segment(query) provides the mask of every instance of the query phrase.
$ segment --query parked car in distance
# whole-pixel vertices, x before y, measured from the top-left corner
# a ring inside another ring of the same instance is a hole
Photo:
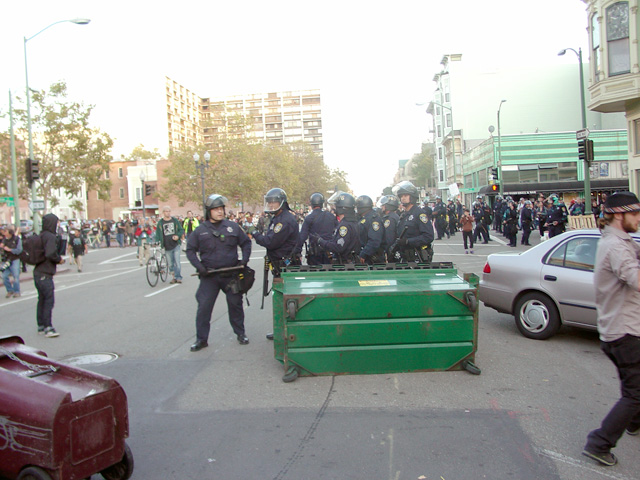
[[[479,286],[479,298],[485,305],[502,313],[513,314],[518,329],[525,337],[542,340],[550,338],[564,325],[594,330],[598,328],[593,274],[597,245],[601,235],[599,229],[588,230],[573,230],[554,237],[522,253],[496,253],[488,256]],[[632,234],[633,238],[640,243],[640,235]]]
[[[25,234],[26,235],[30,235],[33,231],[33,220],[23,219],[21,220],[20,221],[20,232]]]

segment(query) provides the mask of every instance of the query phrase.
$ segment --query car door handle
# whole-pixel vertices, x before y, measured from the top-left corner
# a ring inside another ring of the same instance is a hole
[[[544,280],[551,281],[556,281],[558,277],[550,275],[545,275],[544,278]]]

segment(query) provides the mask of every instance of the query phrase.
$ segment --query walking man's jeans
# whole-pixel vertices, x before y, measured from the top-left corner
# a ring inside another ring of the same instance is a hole
[[[20,293],[20,285],[19,281],[20,269],[20,259],[14,259],[8,268],[2,272],[3,282],[6,288],[7,293]],[[13,282],[9,279],[13,276]]]
[[[38,327],[46,328],[52,326],[52,312],[54,305],[54,283],[52,275],[38,274],[34,276],[34,283],[38,293],[37,314],[37,323]]]
[[[173,272],[174,278],[177,280],[182,280],[180,262],[180,257],[181,249],[179,243],[174,249],[165,251],[167,257],[169,270]]]
[[[601,349],[614,364],[617,368],[621,384],[621,397],[603,420],[600,428],[589,433],[585,449],[593,453],[607,453],[613,448],[626,429],[634,430],[640,427],[640,337],[626,335],[620,339],[612,342],[601,342]]]

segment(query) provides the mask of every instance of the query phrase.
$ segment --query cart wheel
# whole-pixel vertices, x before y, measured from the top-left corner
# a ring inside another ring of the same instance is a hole
[[[126,480],[130,478],[134,469],[134,459],[131,450],[125,442],[124,454],[121,461],[101,471],[100,474],[107,480]]]
[[[296,367],[289,367],[289,368],[285,374],[282,379],[284,383],[289,383],[295,381],[298,377],[298,371]]]
[[[477,300],[475,295],[471,292],[467,292],[465,296],[466,302],[469,308],[472,312],[475,312],[477,308]]]
[[[480,375],[482,370],[478,367],[472,362],[468,360],[464,360],[462,363],[462,367],[470,373],[474,375]]]
[[[46,471],[41,468],[37,467],[27,467],[21,471],[16,480],[52,480],[52,477]]]
[[[287,309],[289,317],[293,320],[295,320],[297,310],[295,301],[289,301],[287,304]]]

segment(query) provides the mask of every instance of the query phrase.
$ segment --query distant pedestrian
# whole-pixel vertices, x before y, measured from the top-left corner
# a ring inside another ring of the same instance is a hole
[[[618,460],[611,451],[625,431],[630,435],[640,435],[640,317],[638,313],[640,306],[640,246],[630,235],[638,230],[640,219],[640,202],[634,193],[621,191],[610,196],[604,204],[604,216],[599,223],[602,234],[597,250],[594,270],[595,300],[597,312],[597,324],[602,350],[617,368],[621,384],[621,397],[602,421],[601,426],[588,434],[587,441],[582,454],[606,466],[614,466]]]
[[[173,272],[173,278],[170,282],[171,284],[182,283],[180,259],[180,254],[181,250],[180,245],[184,235],[184,231],[181,224],[176,218],[171,216],[171,209],[168,205],[163,208],[163,217],[157,222],[156,238],[160,243],[161,247],[164,248],[167,257],[169,270]]]
[[[464,244],[465,254],[474,253],[473,248],[474,248],[473,237],[473,224],[474,220],[470,213],[468,208],[464,207],[462,216],[459,221],[462,231],[463,240]]]
[[[12,226],[0,226],[0,247],[2,268],[1,266],[3,282],[6,290],[6,298],[16,297],[20,297],[20,262],[19,255],[22,251],[22,241],[19,235],[16,235]]]
[[[84,239],[81,234],[80,230],[75,230],[71,239],[71,245],[73,257],[75,262],[77,266],[77,271],[82,273],[83,261],[83,257],[88,250],[88,247]]]
[[[59,255],[57,246],[56,237],[58,222],[58,217],[53,214],[46,214],[42,220],[42,231],[40,235],[44,247],[45,261],[35,266],[33,271],[34,283],[38,293],[37,316],[38,333],[50,338],[55,337],[59,335],[52,325],[52,312],[54,305],[54,292],[55,288],[53,278],[56,273],[56,268],[58,264],[64,264],[64,259]]]

